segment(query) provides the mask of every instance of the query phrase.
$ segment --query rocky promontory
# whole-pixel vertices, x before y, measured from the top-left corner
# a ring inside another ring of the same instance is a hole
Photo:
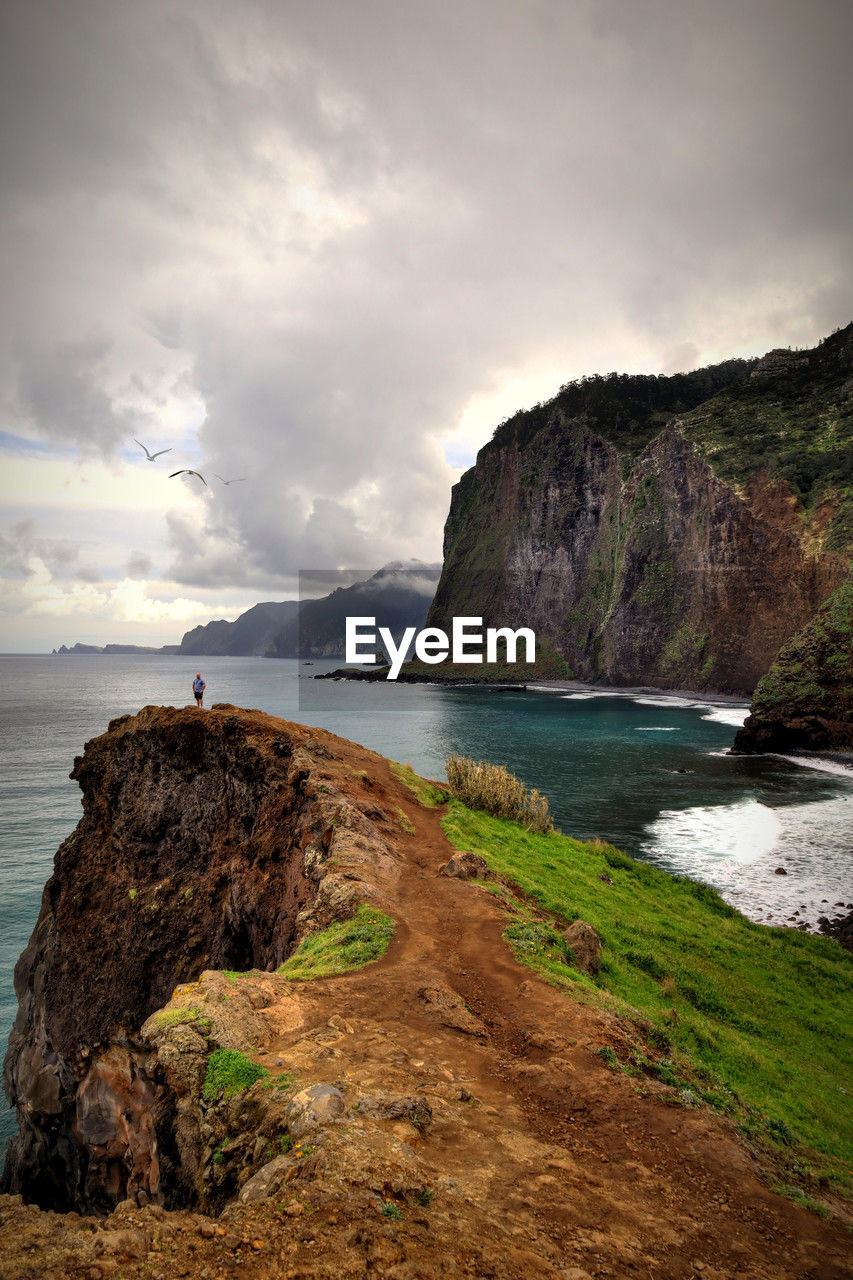
[[[826,601],[813,619],[783,646],[770,669],[757,686],[747,720],[735,738],[733,750],[742,753],[814,751],[853,752],[853,581],[853,576]]]
[[[19,1131],[9,1148],[2,1185],[54,1208],[103,1209],[139,1192],[152,1199],[172,1194],[153,1126],[154,1087],[139,1032],[146,1018],[168,1001],[174,988],[210,969],[243,970],[276,968],[306,931],[353,913],[357,902],[378,892],[364,875],[389,874],[383,843],[354,809],[343,812],[316,783],[317,762],[328,750],[322,739],[260,715],[218,704],[209,712],[149,707],[111,723],[108,733],[89,742],[71,772],[83,791],[83,818],[58,851],[32,939],[16,965],[15,982],[19,1005],[4,1068],[4,1088],[19,1117]]]

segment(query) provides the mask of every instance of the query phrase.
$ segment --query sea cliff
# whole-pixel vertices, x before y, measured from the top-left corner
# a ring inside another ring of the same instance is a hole
[[[751,693],[779,650],[846,578],[853,533],[850,481],[850,443],[853,430],[853,325],[808,352],[774,352],[758,362],[736,362],[670,378],[616,376],[566,386],[554,400],[503,423],[453,490],[444,539],[444,568],[427,623],[447,629],[452,615],[482,615],[485,625],[532,626],[543,649],[557,653],[580,679],[737,694]]]
[[[155,1087],[140,1029],[148,1016],[167,1003],[174,988],[208,970],[273,969],[285,959],[304,932],[355,912],[365,861],[374,848],[368,832],[354,849],[351,822],[345,829],[313,778],[323,741],[295,727],[279,731],[267,717],[219,705],[210,712],[149,707],[111,723],[107,733],[91,741],[71,773],[82,789],[83,818],[58,851],[33,935],[14,971],[19,1006],[2,1077],[8,1098],[18,1110],[19,1130],[8,1151],[2,1186],[53,1208],[102,1210],[138,1192],[151,1199],[181,1195],[169,1179],[154,1126]]]

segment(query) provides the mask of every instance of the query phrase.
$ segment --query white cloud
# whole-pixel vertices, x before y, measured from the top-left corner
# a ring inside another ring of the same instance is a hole
[[[36,519],[40,537],[75,545],[79,607],[97,582],[171,583],[176,600],[283,596],[298,568],[438,555],[451,482],[500,419],[582,373],[662,368],[813,341],[850,318],[844,286],[850,275],[849,50],[853,11],[830,0],[778,0],[770,22],[762,5],[633,0],[468,0],[467,4],[270,0],[115,3],[110,0],[7,0],[1,18],[8,71],[0,80],[0,138],[4,151],[0,252],[5,304],[0,316],[0,430],[19,440],[3,456],[0,524]],[[106,641],[128,623],[115,591],[96,605]],[[198,466],[211,482],[208,492],[167,477],[177,466]],[[175,451],[149,468],[131,438]],[[210,472],[248,480],[222,489]]]

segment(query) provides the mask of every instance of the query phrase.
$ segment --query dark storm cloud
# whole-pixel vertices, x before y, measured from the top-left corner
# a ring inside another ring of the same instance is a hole
[[[565,2],[507,0],[274,3],[9,3],[2,15],[7,71],[0,79],[6,308],[0,366],[8,428],[107,451],[158,420],[164,405],[195,397],[207,413],[199,438],[202,467],[247,481],[205,494],[202,522],[171,519],[172,578],[185,584],[271,583],[303,566],[382,562],[396,555],[436,555],[452,477],[440,446],[471,399],[491,393],[519,370],[558,368],[558,382],[594,369],[683,367],[700,359],[813,340],[849,319],[849,58],[853,10],[844,2]]]

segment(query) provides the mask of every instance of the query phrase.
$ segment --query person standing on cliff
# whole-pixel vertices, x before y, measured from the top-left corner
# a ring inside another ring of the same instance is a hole
[[[199,672],[197,673],[193,684],[193,693],[195,697],[197,706],[203,709],[203,696],[206,685]]]

